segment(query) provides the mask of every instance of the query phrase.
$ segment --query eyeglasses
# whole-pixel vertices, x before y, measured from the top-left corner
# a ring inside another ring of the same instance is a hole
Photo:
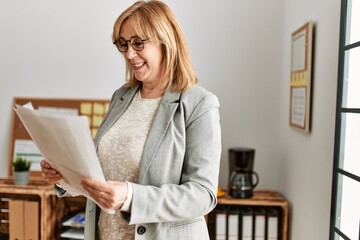
[[[144,49],[144,42],[150,39],[151,38],[143,39],[142,39],[138,36],[134,36],[129,39],[131,40],[126,40],[123,38],[121,38],[115,41],[113,44],[115,44],[119,51],[123,52],[127,52],[128,50],[128,43],[130,43],[133,49],[137,51],[140,51]]]

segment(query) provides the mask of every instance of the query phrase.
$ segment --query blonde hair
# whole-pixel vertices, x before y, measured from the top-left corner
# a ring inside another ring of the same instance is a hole
[[[114,41],[120,38],[120,33],[123,23],[128,20],[131,22],[139,37],[144,38],[149,37],[154,38],[160,42],[162,46],[163,60],[162,65],[165,86],[172,82],[172,91],[182,91],[196,84],[198,80],[190,60],[190,56],[183,32],[173,13],[165,3],[157,0],[151,0],[149,1],[138,1],[128,8],[119,16],[114,25],[113,32],[113,41]],[[130,65],[126,60],[126,74],[127,86],[130,87],[140,83],[134,76]]]

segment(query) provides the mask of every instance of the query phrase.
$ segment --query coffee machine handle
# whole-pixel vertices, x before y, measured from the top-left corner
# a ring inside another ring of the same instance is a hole
[[[255,177],[256,180],[255,181],[252,186],[252,188],[254,188],[258,185],[259,181],[259,177],[257,173],[256,172],[252,172],[252,173]]]

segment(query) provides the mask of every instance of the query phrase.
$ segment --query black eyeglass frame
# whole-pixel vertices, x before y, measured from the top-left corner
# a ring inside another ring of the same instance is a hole
[[[144,48],[144,42],[150,39],[150,37],[146,38],[147,39],[142,39],[138,36],[133,36],[128,40],[126,40],[123,38],[122,37],[112,43],[117,47],[117,48],[120,52],[124,53],[128,51],[129,47],[128,46],[130,42],[131,47],[136,51],[142,51]],[[122,39],[126,44],[127,42],[127,47],[125,51],[121,50],[117,44],[117,43],[121,41]],[[133,38],[134,40],[135,38],[140,40],[142,42],[142,46],[141,44],[140,48],[135,45],[135,42],[132,42]]]

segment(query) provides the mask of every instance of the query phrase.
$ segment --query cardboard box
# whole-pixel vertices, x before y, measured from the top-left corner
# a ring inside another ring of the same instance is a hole
[[[36,240],[40,239],[39,236],[39,203],[35,201],[11,200],[9,202],[9,240]]]
[[[40,239],[39,236],[39,203],[35,201],[24,201],[24,239],[27,240],[36,240]]]
[[[24,206],[23,201],[19,200],[10,200],[9,203],[9,240],[24,240],[24,219],[23,215],[24,211]]]

